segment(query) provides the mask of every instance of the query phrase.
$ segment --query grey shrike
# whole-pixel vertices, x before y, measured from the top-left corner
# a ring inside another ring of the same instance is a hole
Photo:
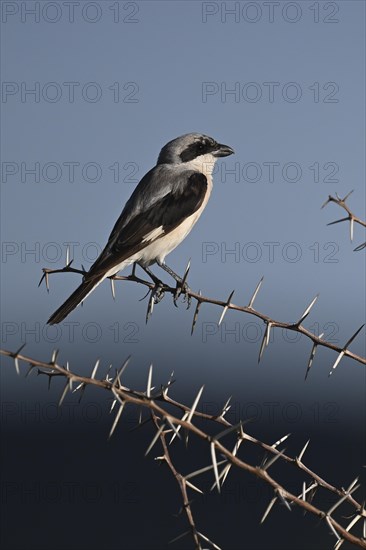
[[[231,147],[216,142],[213,138],[197,133],[189,133],[172,140],[163,147],[159,155],[156,166],[143,177],[127,202],[111,233],[106,246],[85,276],[81,284],[58,310],[48,320],[48,324],[58,324],[106,278],[115,275],[130,264],[136,263],[146,269],[155,262],[174,277],[174,273],[164,262],[165,257],[182,242],[191,230],[207,204],[212,188],[212,172],[216,159],[235,153]]]

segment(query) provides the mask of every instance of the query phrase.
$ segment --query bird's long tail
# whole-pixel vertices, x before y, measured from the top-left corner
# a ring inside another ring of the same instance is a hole
[[[105,275],[100,275],[102,276],[92,278],[88,280],[83,281],[82,283],[71,295],[51,316],[47,322],[52,325],[59,323],[69,315],[71,311],[77,307],[103,280],[105,277]]]

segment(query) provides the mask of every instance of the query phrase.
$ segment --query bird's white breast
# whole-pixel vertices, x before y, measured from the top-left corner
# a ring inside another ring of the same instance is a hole
[[[207,173],[207,191],[201,206],[196,212],[184,220],[177,228],[165,235],[159,238],[144,249],[138,253],[140,261],[147,264],[158,260],[162,263],[166,255],[167,255],[179,245],[189,233],[201,215],[208,202],[212,189],[212,176]]]

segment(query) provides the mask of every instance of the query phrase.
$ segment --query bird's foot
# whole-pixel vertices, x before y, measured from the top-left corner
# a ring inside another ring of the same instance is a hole
[[[188,310],[191,305],[191,303],[192,299],[190,294],[191,290],[187,283],[182,281],[177,281],[177,283],[175,292],[173,296],[173,302],[176,307],[178,307],[177,300],[183,293],[184,297],[183,301],[187,303],[187,308]]]
[[[164,297],[165,293],[163,286],[164,287],[163,283],[161,281],[157,283],[156,282],[155,286],[152,291],[152,296],[155,304],[159,303]]]
[[[191,302],[191,290],[186,282],[187,278],[190,268],[190,262],[189,260],[183,279],[178,275],[168,266],[163,262],[158,261],[157,264],[173,277],[176,282],[176,288],[173,297],[174,306],[178,307],[177,301],[181,294],[184,294],[184,300],[187,304],[187,309],[189,309]]]
[[[151,279],[155,284],[156,287],[163,287],[163,282],[147,267],[142,264],[138,264],[145,272]],[[134,266],[136,265],[135,263]]]
[[[154,287],[149,290],[150,294],[147,310],[146,317],[146,323],[147,323],[153,312],[154,305],[160,302],[163,298],[165,294],[164,287],[164,286],[162,282],[154,284]]]
[[[187,304],[186,309],[188,310],[191,306],[192,301],[192,297],[190,293],[190,289],[188,286],[187,289],[185,293],[184,294],[183,302],[184,302]]]

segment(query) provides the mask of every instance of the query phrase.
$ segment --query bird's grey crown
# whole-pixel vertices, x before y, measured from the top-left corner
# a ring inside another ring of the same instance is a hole
[[[201,155],[207,154],[217,149],[218,143],[212,138],[206,135],[198,133],[190,133],[181,136],[169,142],[162,148],[158,158],[157,164],[177,164],[187,162]]]

